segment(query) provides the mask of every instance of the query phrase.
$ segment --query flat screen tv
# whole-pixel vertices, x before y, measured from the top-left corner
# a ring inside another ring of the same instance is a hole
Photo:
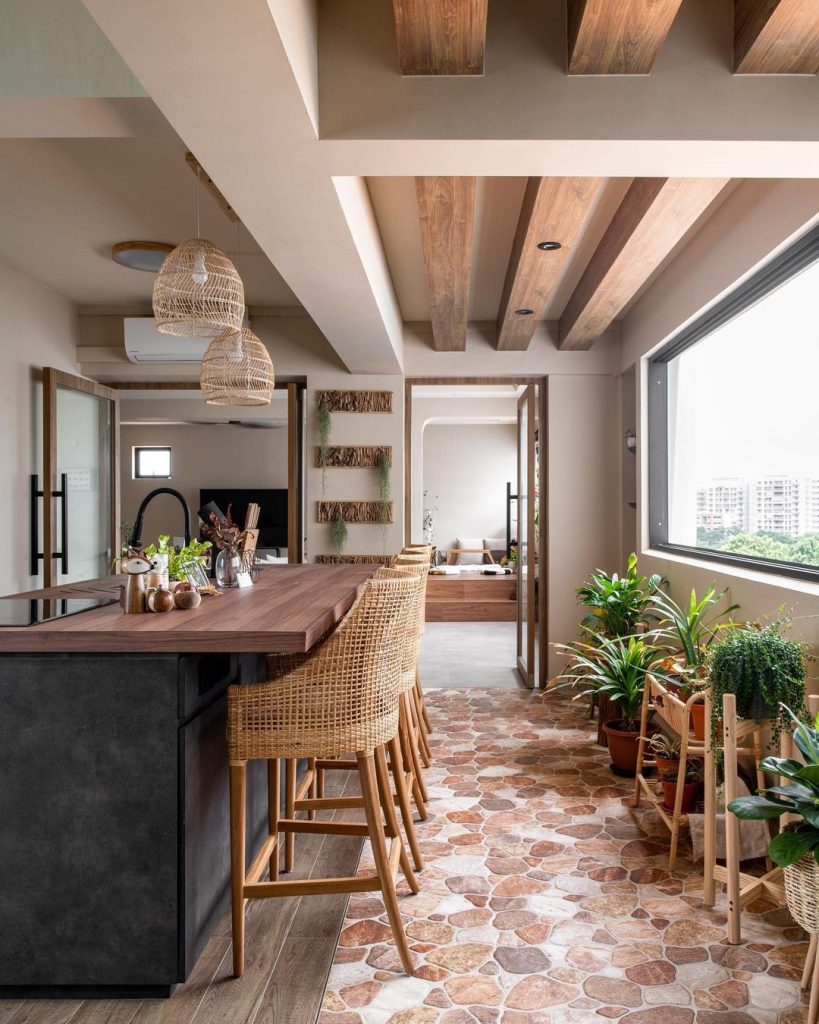
[[[200,508],[210,502],[215,503],[223,513],[227,513],[229,506],[234,521],[241,527],[244,523],[248,506],[252,502],[258,503],[260,507],[258,548],[286,548],[288,541],[288,489],[248,489],[226,488],[202,488],[200,492]]]

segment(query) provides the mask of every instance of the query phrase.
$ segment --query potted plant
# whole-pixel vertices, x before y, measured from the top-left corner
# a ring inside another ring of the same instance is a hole
[[[663,789],[663,802],[666,810],[675,810],[679,776],[681,743],[678,738],[658,731],[649,741],[649,748],[654,755],[657,767],[657,773]],[[688,813],[693,810],[698,797],[703,777],[703,766],[700,758],[687,760],[685,771],[681,809],[681,813]]]
[[[725,637],[711,648],[707,660],[708,681],[712,692],[713,704],[711,728],[713,748],[720,749],[721,732],[722,696],[727,693],[735,693],[738,717],[757,721],[770,720],[772,728],[771,743],[777,744],[783,727],[788,723],[788,707],[799,717],[807,714],[804,701],[805,653],[803,646],[782,634],[789,624],[787,619],[781,618],[765,626],[755,623],[732,629]]]
[[[606,722],[604,726],[614,770],[620,774],[634,776],[636,769],[641,710],[646,676],[655,669],[661,659],[660,652],[644,638],[632,636],[627,638],[603,639],[596,644],[579,641],[569,645],[555,644],[557,648],[570,655],[571,662],[549,688],[574,687],[580,685],[584,687],[576,699],[595,694],[606,697],[617,705],[619,718]]]
[[[328,463],[332,425],[332,417],[329,409],[324,401],[319,401],[317,411],[317,423],[319,438],[319,464],[321,468],[321,483],[322,495],[326,489],[326,471]]]
[[[771,840],[769,851],[770,859],[783,868],[786,897],[789,909],[795,920],[811,934],[819,932],[819,777],[819,714],[811,726],[804,724],[790,708],[782,707],[782,714],[792,722],[794,742],[802,760],[769,756],[762,760],[760,768],[787,781],[786,785],[778,785],[762,790],[760,795],[738,797],[727,806],[739,819],[766,820],[778,818],[785,813],[796,818]]]
[[[212,542],[192,539],[190,543],[178,549],[172,550],[169,562],[168,571],[170,580],[179,582],[187,580],[187,571],[193,563],[198,562],[204,565],[207,560],[209,551],[212,547]]]
[[[387,529],[390,517],[391,471],[390,459],[386,451],[382,448],[376,456],[375,467],[379,486],[378,517],[382,535],[382,547],[386,553]]]
[[[628,557],[626,573],[621,576],[616,573],[610,575],[598,569],[589,579],[576,589],[578,603],[589,609],[581,624],[587,635],[615,638],[629,636],[635,632],[639,625],[648,621],[652,595],[657,591],[662,581],[659,575],[644,577],[637,573],[637,555],[633,553]]]

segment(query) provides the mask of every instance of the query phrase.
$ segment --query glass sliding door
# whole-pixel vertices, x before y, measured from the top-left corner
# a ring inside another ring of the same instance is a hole
[[[47,367],[43,372],[43,458],[42,533],[43,579],[45,587],[97,578],[110,574],[112,561],[118,551],[119,520],[118,451],[118,392],[91,381]]]
[[[537,484],[537,385],[528,385],[518,400],[518,455],[517,576],[517,668],[525,685],[533,689],[537,675],[536,659],[537,615],[536,581],[538,570],[536,534]]]

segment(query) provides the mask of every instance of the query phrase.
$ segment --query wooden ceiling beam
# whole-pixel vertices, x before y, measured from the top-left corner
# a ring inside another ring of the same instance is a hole
[[[641,178],[634,181],[621,203],[559,320],[559,348],[565,350],[586,350],[609,328],[701,216],[729,183],[729,179],[695,179]]]
[[[460,351],[465,349],[470,275],[472,259],[472,245],[476,181],[474,177],[426,177],[416,177],[416,190],[420,220],[423,250],[428,282],[434,348],[439,351]]]
[[[570,75],[648,75],[681,5],[681,0],[574,0],[568,0],[568,70]]]
[[[408,76],[454,75],[483,75],[488,0],[393,0],[401,74]]]
[[[734,0],[734,69],[736,74],[798,74],[813,75],[819,73],[819,2],[815,0]]]
[[[580,231],[603,183],[603,179],[575,177],[529,177],[524,195],[507,271],[497,319],[497,349],[524,351],[530,343],[538,321],[542,318],[558,287]],[[543,251],[537,245],[546,242],[559,242],[560,249]]]

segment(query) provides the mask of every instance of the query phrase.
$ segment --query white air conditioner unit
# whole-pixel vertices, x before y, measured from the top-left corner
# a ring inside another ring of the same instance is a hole
[[[210,338],[192,339],[162,333],[158,331],[153,317],[124,317],[124,341],[127,358],[134,363],[167,363],[190,364],[200,363],[211,340]],[[250,327],[250,321],[246,310],[243,326]]]

